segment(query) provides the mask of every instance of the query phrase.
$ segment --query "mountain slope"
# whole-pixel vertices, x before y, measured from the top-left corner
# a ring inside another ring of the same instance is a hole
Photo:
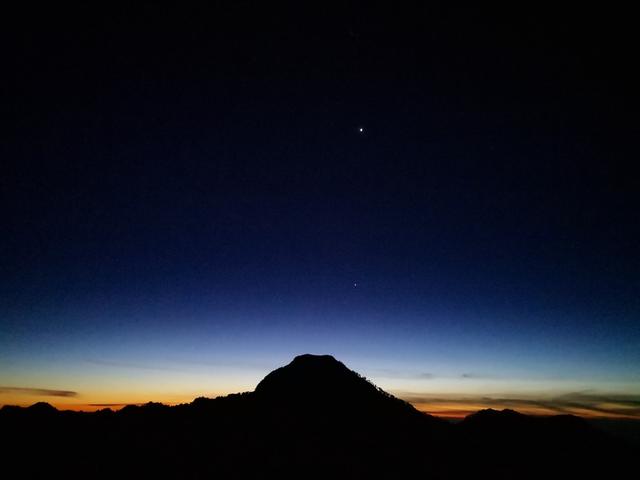
[[[415,419],[429,416],[417,411],[413,406],[389,394],[329,355],[315,355],[305,354],[294,358],[292,362],[269,373],[256,387],[255,394],[258,401],[270,405],[279,404],[291,411],[305,411],[312,410],[316,415],[330,414],[343,416],[344,414],[368,417],[369,420],[377,419],[393,416],[397,420],[401,417]]]

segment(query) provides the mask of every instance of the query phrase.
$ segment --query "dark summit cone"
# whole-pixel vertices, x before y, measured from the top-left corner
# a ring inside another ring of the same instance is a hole
[[[338,396],[347,396],[353,399],[380,395],[378,389],[358,374],[350,369],[330,355],[316,355],[306,354],[295,357],[290,363],[271,372],[257,385],[255,392],[262,397],[292,398],[290,396],[311,395],[315,398],[323,398],[323,400]]]
[[[305,354],[294,358],[292,362],[269,373],[256,387],[255,396],[262,402],[285,406],[289,410],[299,410],[314,411],[316,415],[349,416],[365,416],[373,420],[413,418],[429,416],[417,411],[414,407],[379,388],[365,378],[350,369],[330,355],[317,355]]]
[[[306,354],[295,357],[292,362],[269,373],[257,386],[255,390],[256,394],[263,398],[272,398],[280,400],[289,399],[298,399],[304,396],[307,402],[320,400],[324,402],[339,398],[356,402],[391,397],[358,374],[350,369],[330,355],[316,355]]]

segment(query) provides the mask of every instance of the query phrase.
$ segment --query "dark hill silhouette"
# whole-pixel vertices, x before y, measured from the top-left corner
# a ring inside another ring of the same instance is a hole
[[[504,474],[517,471],[528,465],[529,471],[541,478],[550,475],[546,470],[553,468],[556,474],[563,473],[565,477],[571,478],[580,476],[590,478],[596,474],[608,477],[613,473],[606,473],[608,464],[612,470],[620,468],[620,464],[632,457],[632,446],[609,437],[582,418],[571,415],[541,416],[529,416],[510,410],[498,411],[489,408],[470,415],[459,424],[459,443],[464,451],[469,452],[469,458],[475,466],[481,470],[493,469]]]
[[[363,401],[367,403],[374,402],[386,397],[383,392],[331,356],[327,355],[311,355],[307,354],[296,357],[290,364],[272,371],[256,386],[255,393],[261,401],[274,402],[286,404],[288,408],[304,407],[305,405],[329,408],[340,402],[346,402],[355,403]]]
[[[305,354],[294,358],[290,364],[272,371],[256,386],[255,395],[258,402],[271,407],[286,408],[288,412],[301,412],[306,416],[311,409],[317,417],[338,417],[361,418],[369,422],[374,418],[378,422],[385,421],[404,422],[430,421],[443,426],[445,422],[418,411],[410,404],[397,398],[378,387],[354,371],[350,370],[341,362],[329,355],[315,355]]]
[[[314,398],[321,398],[325,401],[337,397],[341,394],[346,394],[360,399],[369,395],[375,395],[379,392],[373,385],[330,355],[318,355],[304,354],[294,358],[292,362],[269,373],[255,388],[255,392],[265,398],[270,397],[280,400],[288,400],[302,395]]]
[[[577,416],[531,417],[512,411],[482,410],[456,425],[425,414],[379,388],[331,356],[300,355],[289,364],[268,374],[253,391],[213,399],[197,398],[191,403],[171,407],[155,403],[89,413],[60,411],[42,402],[28,408],[4,407],[0,410],[4,470],[19,472],[22,478],[44,478],[64,472],[65,478],[214,478],[239,477],[354,478],[418,476],[422,478],[581,478],[599,474],[604,478],[617,478],[638,452],[598,431]]]
[[[36,412],[40,414],[54,414],[58,410],[47,402],[38,402],[28,407],[28,409],[32,412]]]

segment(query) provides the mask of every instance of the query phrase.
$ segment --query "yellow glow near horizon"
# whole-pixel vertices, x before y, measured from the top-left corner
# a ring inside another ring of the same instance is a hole
[[[446,399],[442,398],[431,401],[409,401],[416,409],[435,416],[454,419],[461,419],[480,410],[491,408],[495,410],[512,409],[524,414],[533,415],[556,415],[562,413],[572,414],[588,418],[638,419],[637,412],[622,405],[611,403],[594,405],[594,408],[576,406],[560,410],[551,403],[547,406],[543,405],[536,405],[533,401],[529,404],[524,403],[515,406],[507,400],[502,403],[474,398]],[[0,397],[0,404],[26,407],[41,401],[47,402],[59,410],[85,411],[89,412],[109,408],[116,411],[127,405],[141,405],[150,402],[158,402],[170,406],[192,402],[196,397],[203,396],[213,398],[233,393],[229,391],[219,392],[192,392],[185,394],[157,394],[138,392],[134,392],[124,395],[120,392],[97,392],[93,395],[85,395],[74,397],[44,396],[35,396],[22,393],[9,393],[5,391]]]

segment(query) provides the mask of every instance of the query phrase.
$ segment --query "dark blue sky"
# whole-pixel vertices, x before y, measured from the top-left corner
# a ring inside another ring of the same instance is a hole
[[[240,2],[234,7],[174,11],[148,6],[96,14],[89,11],[16,13],[6,32],[3,147],[0,306],[3,383],[23,387],[75,382],[68,366],[79,365],[79,377],[101,376],[81,365],[136,365],[143,370],[164,361],[270,366],[309,349],[345,356],[366,372],[394,371],[393,382],[424,371],[435,378],[456,378],[478,365],[485,377],[503,376],[515,382],[559,374],[583,387],[636,393],[640,363],[638,209],[636,89],[630,58],[632,33],[622,17],[593,11],[490,10],[437,7],[397,10],[355,3],[336,9],[258,11]],[[220,392],[250,385],[244,383],[214,382]],[[33,373],[61,361],[48,377]],[[453,382],[437,388],[464,391]],[[602,387],[605,377],[617,384]]]

